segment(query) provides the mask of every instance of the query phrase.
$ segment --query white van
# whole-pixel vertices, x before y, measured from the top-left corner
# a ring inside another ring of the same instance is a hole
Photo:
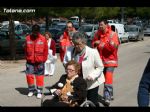
[[[9,23],[9,21],[3,21],[1,25],[2,26],[10,24]],[[18,21],[14,21],[14,24],[20,24],[20,22]]]
[[[54,22],[60,22],[60,18],[52,18],[51,21]]]
[[[109,23],[108,23],[111,27],[111,29],[117,33],[119,37],[120,43],[124,42],[128,42],[129,40],[129,36],[128,32],[125,32],[124,25],[123,24]]]
[[[115,23],[115,21],[113,20],[107,20],[108,23]]]
[[[77,16],[72,16],[72,18],[71,16],[69,20],[71,20],[73,22],[79,22],[79,17]]]

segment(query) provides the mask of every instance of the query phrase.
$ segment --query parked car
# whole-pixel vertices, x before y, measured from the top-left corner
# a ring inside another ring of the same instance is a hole
[[[57,23],[54,28],[57,29],[61,29],[59,30],[64,31],[66,28],[66,23]]]
[[[69,20],[73,22],[79,22],[79,17],[77,16],[72,16],[72,18],[71,16]]]
[[[15,24],[14,29],[15,27],[15,34],[20,35],[27,35],[31,33],[31,30],[28,25],[24,24]],[[5,32],[9,32],[9,25],[6,25],[2,26],[2,27],[0,31]]]
[[[99,26],[95,24],[87,24],[83,25],[77,30],[81,32],[85,32],[87,35],[89,40],[92,40],[94,36],[94,33],[98,30]]]
[[[0,34],[0,54],[9,54],[10,52],[10,40],[8,31],[1,31]],[[24,34],[20,35],[15,34],[16,46],[16,53],[24,53],[24,48],[23,47],[25,40],[25,35]]]
[[[59,22],[52,22],[50,26],[50,28],[55,28],[56,26]]]
[[[117,33],[119,37],[120,43],[124,42],[128,42],[129,40],[129,36],[128,32],[125,31],[125,28],[123,24],[113,23],[108,23],[111,27],[112,30]]]
[[[57,44],[59,42],[59,38],[58,34],[63,31],[59,30],[61,29],[51,28],[50,27],[49,31],[52,35],[52,37],[55,41]]]
[[[115,21],[113,20],[107,20],[108,23],[115,23]]]
[[[44,28],[40,28],[40,32],[43,36],[44,34],[46,29]]]
[[[150,35],[150,25],[147,25],[143,32],[144,32],[144,35]]]
[[[56,51],[59,52],[60,46],[60,42],[59,44],[61,36],[63,35],[64,31],[61,31],[59,32],[55,35],[55,39],[54,39],[56,43]]]
[[[140,40],[144,40],[144,35],[143,31],[139,26],[133,25],[127,25],[126,28],[127,32],[129,32],[129,40],[137,40],[135,41]]]
[[[76,30],[80,29],[79,28],[79,23],[77,22],[73,22],[73,25]]]
[[[37,24],[41,27],[39,28],[46,28],[46,24]]]
[[[133,24],[139,27],[141,28],[139,29],[144,29],[144,26],[142,21],[134,21]]]
[[[9,24],[9,21],[3,21],[1,25],[4,26]],[[18,21],[14,21],[14,24],[20,24],[20,22]]]

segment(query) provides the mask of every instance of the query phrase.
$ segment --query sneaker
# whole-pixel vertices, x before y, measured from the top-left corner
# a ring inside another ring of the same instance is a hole
[[[42,98],[42,94],[40,93],[38,93],[37,96],[38,99],[41,99]]]
[[[28,94],[28,98],[29,97],[33,96],[34,93],[33,92],[29,92]]]

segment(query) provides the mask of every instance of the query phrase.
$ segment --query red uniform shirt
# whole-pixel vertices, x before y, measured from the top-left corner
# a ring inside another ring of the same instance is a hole
[[[117,67],[118,65],[118,54],[117,56],[118,48],[119,44],[120,44],[117,33],[113,32],[109,27],[105,29],[107,30],[105,31],[107,32],[103,33],[102,32],[98,30],[95,34],[95,35],[92,41],[92,47],[94,47],[94,45],[95,41],[100,40],[100,44],[97,46],[98,52],[99,50],[100,57],[102,60],[105,67],[112,67],[110,66]]]
[[[26,38],[25,47],[25,54],[27,62],[34,63],[43,63],[47,60],[48,52],[48,47],[46,38],[40,34],[39,33],[37,38],[34,38],[32,35],[28,35]]]

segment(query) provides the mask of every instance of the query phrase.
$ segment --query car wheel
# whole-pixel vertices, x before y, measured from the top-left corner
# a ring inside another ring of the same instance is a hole
[[[144,37],[142,37],[141,40],[144,41]]]
[[[136,41],[140,40],[139,39],[139,36],[137,36]]]
[[[122,43],[122,39],[120,39],[120,45]]]
[[[128,44],[129,40],[129,36],[126,41]]]

